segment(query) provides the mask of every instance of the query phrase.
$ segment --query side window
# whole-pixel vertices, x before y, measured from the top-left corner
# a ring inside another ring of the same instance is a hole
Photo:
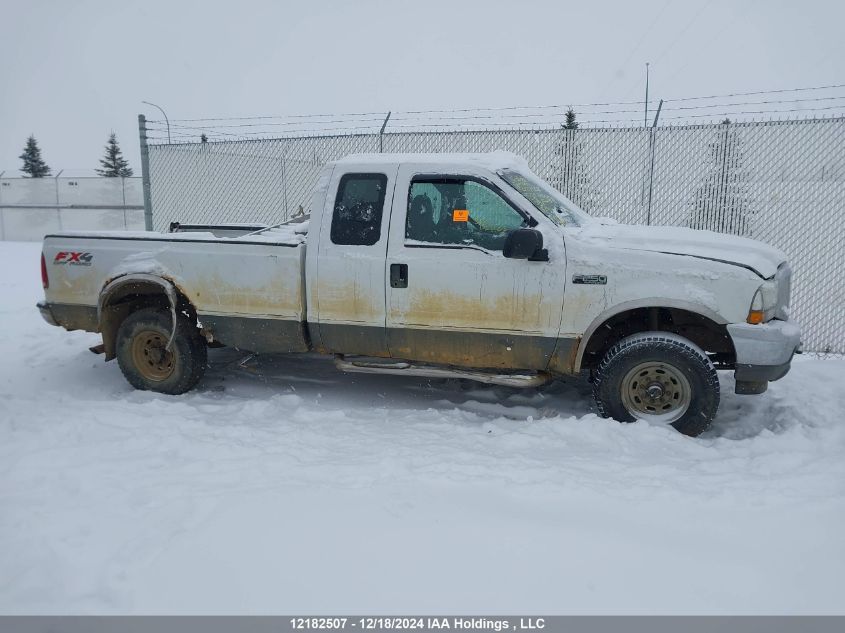
[[[387,181],[387,176],[383,174],[345,174],[340,180],[333,213],[330,235],[332,243],[339,245],[372,245],[379,242]]]
[[[471,179],[452,178],[440,179],[420,178],[413,181],[410,188],[406,224],[406,240],[436,244],[456,244],[477,245],[488,250],[501,251],[509,231],[528,226],[526,219],[495,191],[485,184]]]

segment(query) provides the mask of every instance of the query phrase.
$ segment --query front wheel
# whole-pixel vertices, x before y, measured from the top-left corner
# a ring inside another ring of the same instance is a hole
[[[709,427],[717,411],[720,397],[719,381],[716,370],[704,351],[687,339],[670,333],[654,331],[632,335],[618,342],[606,353],[593,375],[593,392],[600,415],[624,422],[639,420],[660,424],[669,424],[685,435],[697,436]]]
[[[207,363],[207,346],[197,329],[184,319],[177,317],[177,328],[169,346],[173,326],[171,313],[153,308],[147,308],[132,313],[123,321],[117,333],[116,352],[118,363],[127,381],[137,389],[154,391],[175,395],[188,391],[197,383],[204,373]]]

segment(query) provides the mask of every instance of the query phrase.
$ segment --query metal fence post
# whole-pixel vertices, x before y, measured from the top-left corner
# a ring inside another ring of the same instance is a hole
[[[379,136],[379,153],[383,153],[383,135],[387,124],[391,116],[391,112],[389,111],[380,129]]]
[[[65,169],[63,169],[58,172],[54,178],[55,187],[56,203],[55,212],[56,210],[56,215],[59,231],[63,231],[62,215],[60,207],[59,178]]]
[[[647,203],[647,210],[646,225],[651,225],[651,215],[653,191],[654,165],[655,155],[656,133],[656,128],[652,127],[650,131],[650,156],[649,179],[649,185]]]
[[[287,143],[283,144],[282,159],[282,179],[283,195],[284,217],[285,222],[288,218],[288,207],[287,184],[287,178],[288,176],[286,168],[286,163]]]
[[[121,175],[121,188],[122,198],[123,212],[124,230],[128,230],[128,227],[126,214],[127,210],[126,205],[126,197],[125,186],[126,178]]]
[[[149,160],[149,151],[147,139],[146,119],[143,114],[138,114],[139,130],[139,135],[141,156],[142,176],[142,184],[144,207],[145,229],[149,231],[153,231],[153,223]]]
[[[721,162],[718,193],[716,208],[719,218],[718,229],[723,232],[727,224],[726,220],[727,212],[728,179],[729,155],[730,147],[729,143],[730,127],[730,121],[727,117],[723,122],[724,130],[723,142],[721,154]]]
[[[651,130],[650,141],[650,152],[649,187],[647,209],[647,219],[646,224],[651,225],[651,214],[653,191],[654,164],[655,158],[656,134],[657,125],[661,110],[662,109],[663,99],[661,99],[657,110]]]
[[[5,241],[5,232],[4,211],[2,201],[3,196],[2,193],[2,178],[5,173],[5,170],[0,170],[0,241]]]

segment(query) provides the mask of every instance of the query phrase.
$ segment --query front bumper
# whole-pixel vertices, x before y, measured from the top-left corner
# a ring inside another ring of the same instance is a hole
[[[726,325],[732,339],[736,353],[736,366],[735,370],[736,392],[745,394],[760,393],[766,390],[768,382],[780,379],[789,371],[792,358],[795,353],[801,351],[801,327],[793,321],[772,320],[766,323],[755,325],[742,323]]]
[[[54,317],[49,305],[45,302],[38,302],[37,307],[43,319],[49,324],[55,326],[59,325]]]

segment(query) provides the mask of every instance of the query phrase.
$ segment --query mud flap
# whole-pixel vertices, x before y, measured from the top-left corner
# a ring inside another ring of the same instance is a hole
[[[737,380],[735,384],[735,393],[741,395],[757,395],[766,392],[768,387],[769,381]]]

